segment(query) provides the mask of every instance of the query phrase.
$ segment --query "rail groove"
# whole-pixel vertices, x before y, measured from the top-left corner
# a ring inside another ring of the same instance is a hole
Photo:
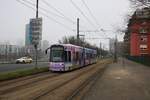
[[[100,69],[97,71],[92,75],[78,87],[70,96],[65,99],[68,100],[74,100],[75,97],[78,96],[78,95],[85,87],[91,83],[90,89],[92,85],[93,86],[97,79],[102,76],[107,67],[108,66],[104,65],[106,67],[104,67],[101,69]]]
[[[76,76],[68,80],[57,86],[52,89],[48,89],[47,91],[43,92],[41,92],[43,93],[37,96],[38,97],[33,98],[33,100],[37,100],[43,97],[48,94],[53,92],[54,90],[58,89],[63,86],[69,83],[73,80],[74,80],[83,75],[92,70],[96,69],[96,66],[95,68],[91,67],[90,69],[86,70],[83,71],[85,72],[82,72]]]
[[[12,84],[26,80],[31,79],[38,77],[42,75],[46,75],[50,73],[51,72],[44,72],[42,73],[36,74],[27,76],[25,77],[21,77],[13,80],[3,81],[0,83],[0,87],[6,86],[7,85]]]
[[[49,75],[45,77],[39,78],[35,80],[27,82],[28,83],[24,83],[21,85],[16,86],[3,90],[0,91],[0,95],[1,95],[12,92],[18,90],[23,87],[31,84],[36,83],[42,80],[47,80],[47,79],[59,76],[61,74],[56,74],[52,75]],[[30,79],[32,79],[31,77]]]

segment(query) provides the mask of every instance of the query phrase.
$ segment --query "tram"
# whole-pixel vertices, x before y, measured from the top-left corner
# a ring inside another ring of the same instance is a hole
[[[79,68],[86,66],[90,64],[96,63],[96,59],[97,51],[94,49],[87,48],[83,47],[70,44],[53,44],[55,45],[51,45],[51,47],[47,48],[45,52],[46,52],[47,55],[48,51],[49,50],[50,50],[49,55],[49,70],[54,71],[68,71]]]

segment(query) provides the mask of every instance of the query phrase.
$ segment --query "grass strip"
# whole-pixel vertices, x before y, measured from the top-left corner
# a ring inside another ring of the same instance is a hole
[[[37,68],[27,69],[12,71],[13,72],[0,73],[0,81],[2,81],[14,79],[22,77],[36,74],[44,72],[48,72],[49,71],[48,67],[43,67],[45,68]],[[104,63],[108,63],[106,64],[112,63],[112,59],[102,59],[97,62]]]
[[[0,73],[0,81],[8,80],[17,78],[26,76],[35,74],[49,71],[48,68],[49,67],[44,67],[46,68],[36,68],[28,69],[20,70],[9,72],[4,73]]]

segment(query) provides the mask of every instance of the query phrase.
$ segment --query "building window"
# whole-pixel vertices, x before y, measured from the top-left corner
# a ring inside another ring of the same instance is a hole
[[[139,33],[144,34],[146,34],[147,33],[147,29],[143,28],[140,28]]]
[[[147,36],[141,36],[141,42],[147,42]]]
[[[146,44],[142,44],[141,46],[140,44],[140,50],[147,50],[147,45]]]

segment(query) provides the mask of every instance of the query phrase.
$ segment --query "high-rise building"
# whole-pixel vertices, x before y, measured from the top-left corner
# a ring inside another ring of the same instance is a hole
[[[50,48],[49,41],[45,40],[44,40],[42,42],[42,48],[41,48],[44,52],[49,46]]]
[[[25,39],[25,43],[26,47],[35,46],[33,45],[37,44],[39,50],[40,48],[41,50],[41,46],[42,34],[42,18],[37,18],[39,19],[35,18],[34,18],[30,19],[30,20],[29,24],[26,24]]]
[[[31,42],[33,45],[37,45],[38,49],[41,49],[42,33],[42,18],[34,18],[30,19],[30,25],[31,39],[32,39]]]
[[[31,37],[30,24],[26,24],[25,37],[25,46],[29,46],[32,45],[31,42]]]
[[[25,45],[26,51],[28,55],[28,56],[32,56],[32,58],[35,52],[34,46],[32,44],[32,40],[31,27],[30,23],[28,24],[26,24],[25,37]]]

